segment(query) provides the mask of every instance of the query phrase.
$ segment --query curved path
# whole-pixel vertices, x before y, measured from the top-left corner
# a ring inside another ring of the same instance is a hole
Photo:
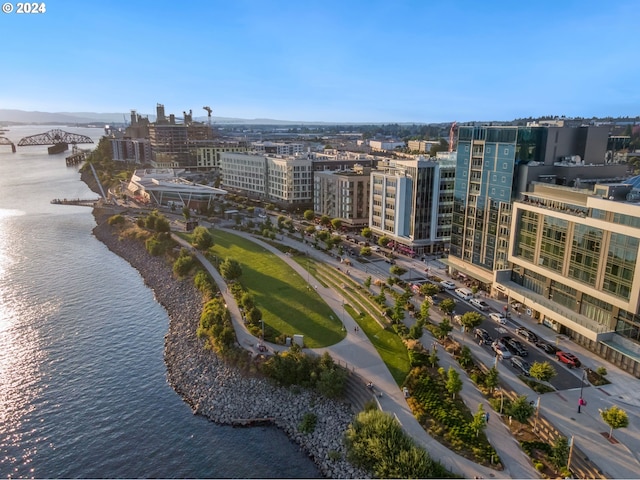
[[[505,465],[505,470],[497,471],[477,464],[451,451],[430,436],[418,422],[409,408],[403,394],[373,345],[362,331],[355,331],[356,321],[349,315],[343,315],[342,298],[337,291],[324,287],[318,282],[313,285],[338,318],[342,318],[347,330],[347,337],[331,347],[313,349],[317,353],[329,352],[335,360],[373,383],[376,388],[384,393],[378,400],[382,410],[395,416],[406,432],[436,460],[441,462],[446,468],[467,478],[481,477],[518,478],[541,478],[529,460],[503,424],[496,419],[488,423],[485,433]],[[240,311],[231,293],[223,288],[222,294],[231,316],[238,340],[243,347],[257,352],[258,339],[248,331],[242,319]],[[458,370],[465,385],[459,394],[473,412],[479,403],[485,403],[485,411],[491,411],[487,401],[449,355],[440,355],[440,365],[447,369],[452,366]],[[248,239],[281,258],[303,278],[307,277],[307,271],[295,261],[274,247],[254,236],[241,231],[221,229]],[[282,236],[278,240],[282,243],[298,250],[305,251],[314,258],[335,267],[341,265],[336,259],[316,250],[311,246]],[[178,243],[193,252],[219,286],[224,286],[225,282],[221,275],[199,251],[193,249],[189,243],[177,236],[172,236]],[[357,277],[361,284],[366,276],[364,272],[353,269],[351,275]],[[286,350],[285,346],[269,343],[264,344],[272,351]],[[428,345],[434,339],[426,332],[422,343]]]

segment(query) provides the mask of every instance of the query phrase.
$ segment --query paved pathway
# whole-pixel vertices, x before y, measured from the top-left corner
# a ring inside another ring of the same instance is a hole
[[[373,382],[375,388],[383,394],[377,399],[382,410],[395,416],[408,434],[420,445],[427,450],[433,459],[438,460],[448,469],[469,478],[480,476],[487,478],[493,477],[506,478],[540,478],[526,456],[506,429],[497,418],[489,423],[485,431],[490,441],[507,467],[504,471],[497,471],[477,464],[449,450],[427,434],[415,418],[409,408],[403,394],[373,345],[362,331],[354,331],[356,323],[350,316],[343,314],[342,298],[338,293],[311,279],[312,284],[338,317],[342,319],[347,330],[346,339],[330,347],[313,350],[319,353],[328,351],[335,360],[355,371],[365,379]],[[244,347],[257,351],[257,339],[248,332],[241,317],[240,312],[231,294],[225,290],[223,297],[230,311],[239,341]],[[476,410],[479,403],[485,403],[485,412],[490,410],[489,405],[464,372],[460,372],[465,385],[460,395],[472,411]],[[234,230],[229,232],[244,237],[262,246],[268,251],[280,257],[304,279],[308,276],[307,271],[291,258],[253,235]],[[316,250],[309,244],[304,245],[287,237],[279,238],[279,241],[296,249],[306,251],[315,258],[335,267],[341,266],[337,260]],[[219,285],[224,285],[224,281],[218,272],[198,251],[194,253]],[[440,364],[447,369],[451,365],[459,369],[458,365],[449,355],[441,354]],[[368,274],[356,269],[351,269],[352,275],[362,283]],[[282,345],[267,343],[268,348],[272,350],[285,350]],[[178,237],[173,237],[184,246],[190,248],[189,244]],[[433,339],[427,332],[426,344],[430,345]]]

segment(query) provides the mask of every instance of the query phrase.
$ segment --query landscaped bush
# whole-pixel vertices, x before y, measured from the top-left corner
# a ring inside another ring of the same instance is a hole
[[[345,434],[348,458],[357,466],[366,470],[378,478],[452,478],[452,474],[439,463],[432,460],[426,451],[416,446],[414,442],[402,429],[395,419],[389,415],[376,410],[360,412]]]
[[[422,425],[433,436],[444,441],[453,449],[472,458],[476,461],[486,464],[499,462],[497,454],[488,442],[484,433],[477,434],[476,430],[472,427],[473,416],[462,400],[458,397],[454,400],[446,388],[447,375],[432,373],[433,369],[423,368],[413,368],[405,384],[412,393],[413,400],[409,404]]]

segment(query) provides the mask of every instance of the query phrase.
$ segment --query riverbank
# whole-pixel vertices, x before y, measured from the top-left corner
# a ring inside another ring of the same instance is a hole
[[[142,243],[134,240],[120,240],[106,222],[106,218],[94,213],[97,225],[94,229],[94,235],[112,251],[130,263],[141,275],[146,283],[154,292],[157,300],[166,310],[170,319],[168,332],[165,337],[164,355],[168,381],[173,388],[192,408],[194,412],[222,425],[231,425],[235,419],[258,418],[273,418],[273,424],[280,429],[314,461],[322,475],[329,478],[366,478],[366,473],[354,467],[344,459],[346,455],[342,437],[354,416],[349,406],[341,402],[329,400],[311,391],[301,389],[299,393],[273,385],[265,379],[245,376],[237,370],[227,365],[211,351],[204,348],[204,343],[195,336],[203,303],[201,296],[191,282],[174,280],[171,268],[162,258],[149,256]],[[313,412],[318,419],[315,431],[307,435],[297,432],[305,414]]]

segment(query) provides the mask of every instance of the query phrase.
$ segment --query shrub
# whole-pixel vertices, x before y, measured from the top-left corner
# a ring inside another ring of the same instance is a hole
[[[298,430],[302,433],[306,434],[313,433],[317,424],[317,415],[311,412],[309,412],[304,414],[302,421],[298,426]]]
[[[123,215],[117,214],[118,215],[111,216],[108,220],[108,224],[111,225],[121,225],[125,223],[125,218]]]
[[[601,376],[606,376],[608,372],[607,371],[606,367],[602,366],[601,366],[596,369],[596,373]]]

